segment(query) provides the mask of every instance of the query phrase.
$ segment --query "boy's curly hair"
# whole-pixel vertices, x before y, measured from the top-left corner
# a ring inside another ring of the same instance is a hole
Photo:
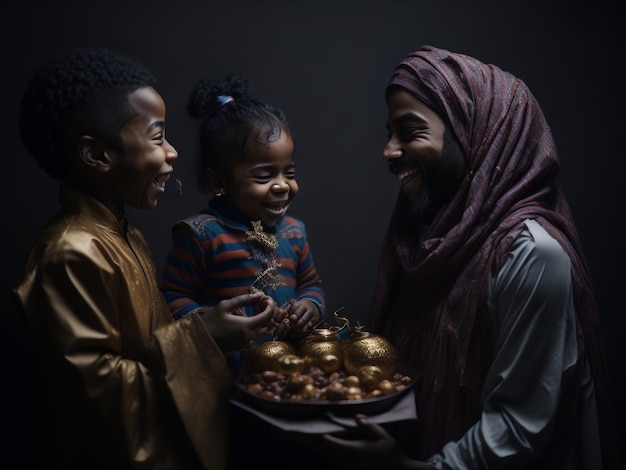
[[[136,90],[147,86],[156,87],[156,79],[142,64],[127,56],[107,48],[87,47],[73,50],[45,62],[32,76],[23,95],[18,119],[21,139],[24,146],[35,158],[40,166],[53,178],[61,180],[66,179],[69,163],[68,146],[83,134],[100,139],[119,149],[121,145],[119,132],[123,124],[132,117],[133,111],[128,101],[128,95]]]

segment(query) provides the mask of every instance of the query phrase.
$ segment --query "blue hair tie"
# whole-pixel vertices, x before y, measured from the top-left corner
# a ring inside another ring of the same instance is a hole
[[[234,98],[232,96],[228,95],[220,95],[216,98],[217,104],[217,105],[215,109],[217,111],[219,110],[228,104],[234,102]]]

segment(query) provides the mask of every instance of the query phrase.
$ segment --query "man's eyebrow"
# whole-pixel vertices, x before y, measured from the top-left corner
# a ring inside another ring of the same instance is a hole
[[[404,114],[393,119],[391,122],[392,125],[397,125],[402,124],[408,122],[417,122],[422,124],[426,124],[428,122],[423,117],[416,113],[411,112]]]

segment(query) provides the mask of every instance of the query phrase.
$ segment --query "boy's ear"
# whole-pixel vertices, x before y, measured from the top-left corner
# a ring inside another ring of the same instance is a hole
[[[105,146],[98,140],[90,136],[85,135],[79,138],[77,145],[78,147],[78,155],[81,161],[88,166],[100,171],[107,171],[111,168],[112,160],[110,155]]]

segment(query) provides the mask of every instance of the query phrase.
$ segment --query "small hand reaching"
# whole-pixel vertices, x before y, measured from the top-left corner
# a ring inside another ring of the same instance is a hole
[[[303,299],[299,300],[293,300],[287,310],[287,317],[289,321],[289,336],[300,337],[308,335],[313,329],[318,322],[320,312],[316,304],[308,299]]]

